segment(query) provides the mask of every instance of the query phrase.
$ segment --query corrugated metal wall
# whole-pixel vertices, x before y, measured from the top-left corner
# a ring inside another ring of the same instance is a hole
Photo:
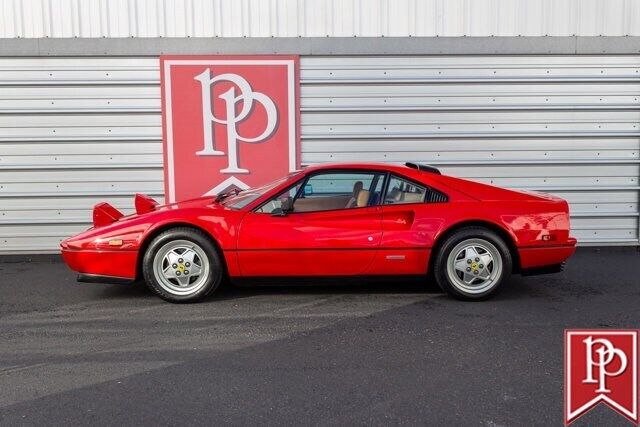
[[[305,164],[329,161],[365,160],[394,162],[417,161],[440,165],[448,173],[509,187],[548,191],[570,200],[574,232],[583,244],[638,244],[640,177],[640,56],[502,56],[432,57],[305,57],[301,58],[302,158]],[[89,226],[92,204],[105,200],[130,213],[133,192],[140,191],[162,199],[160,96],[158,58],[100,58],[0,58],[0,253],[55,250],[59,240]]]
[[[0,0],[0,38],[85,37],[225,37],[402,36],[616,36],[640,35],[640,3],[636,0],[268,0]]]

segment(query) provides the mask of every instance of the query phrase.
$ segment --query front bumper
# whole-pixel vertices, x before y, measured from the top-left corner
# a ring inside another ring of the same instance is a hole
[[[66,264],[73,270],[88,277],[97,276],[104,276],[132,281],[136,279],[137,251],[132,251],[120,250],[116,251],[92,250],[72,250],[62,245],[62,256]]]

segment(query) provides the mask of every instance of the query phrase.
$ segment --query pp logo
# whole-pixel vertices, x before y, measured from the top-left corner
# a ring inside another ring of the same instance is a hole
[[[639,330],[566,330],[565,335],[565,424],[569,424],[601,402],[603,402],[635,423],[639,422],[638,407],[638,340]]]
[[[224,156],[225,153],[214,148],[214,137],[211,127],[211,122],[222,124],[226,126],[229,164],[227,168],[221,170],[220,173],[249,173],[248,169],[239,169],[237,147],[238,140],[251,143],[261,142],[268,138],[275,129],[277,117],[277,110],[273,101],[263,93],[254,92],[248,82],[240,76],[235,74],[221,74],[212,78],[211,71],[208,67],[203,73],[194,78],[202,84],[202,100],[204,148],[195,154],[200,155]],[[264,107],[267,118],[264,131],[258,136],[249,139],[238,134],[238,124],[245,120],[253,109],[255,101]],[[211,86],[215,83],[225,81],[232,82],[240,89],[240,93],[236,95],[236,88],[232,87],[219,96],[225,103],[226,119],[217,118],[212,111],[211,96]],[[240,112],[237,113],[237,105],[241,105]]]
[[[188,57],[162,56],[161,61],[163,108],[163,132],[166,199],[170,202],[206,195],[214,195],[232,188],[246,189],[277,179],[298,168],[298,58],[294,56],[248,57]]]

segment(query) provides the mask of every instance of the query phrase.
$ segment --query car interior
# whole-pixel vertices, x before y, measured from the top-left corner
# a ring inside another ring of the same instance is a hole
[[[373,172],[357,173],[337,172],[311,176],[308,180],[303,183],[299,183],[272,199],[256,210],[256,212],[271,213],[284,210],[297,213],[359,208],[379,204],[381,199],[385,175]],[[392,175],[388,181],[384,202],[385,205],[395,204],[424,203],[427,192],[426,188],[404,179]]]

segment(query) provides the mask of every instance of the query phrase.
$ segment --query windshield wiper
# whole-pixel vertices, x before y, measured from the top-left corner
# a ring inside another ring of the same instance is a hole
[[[221,201],[230,196],[239,194],[242,190],[236,188],[229,191],[221,193],[216,196],[215,201],[216,203]]]

